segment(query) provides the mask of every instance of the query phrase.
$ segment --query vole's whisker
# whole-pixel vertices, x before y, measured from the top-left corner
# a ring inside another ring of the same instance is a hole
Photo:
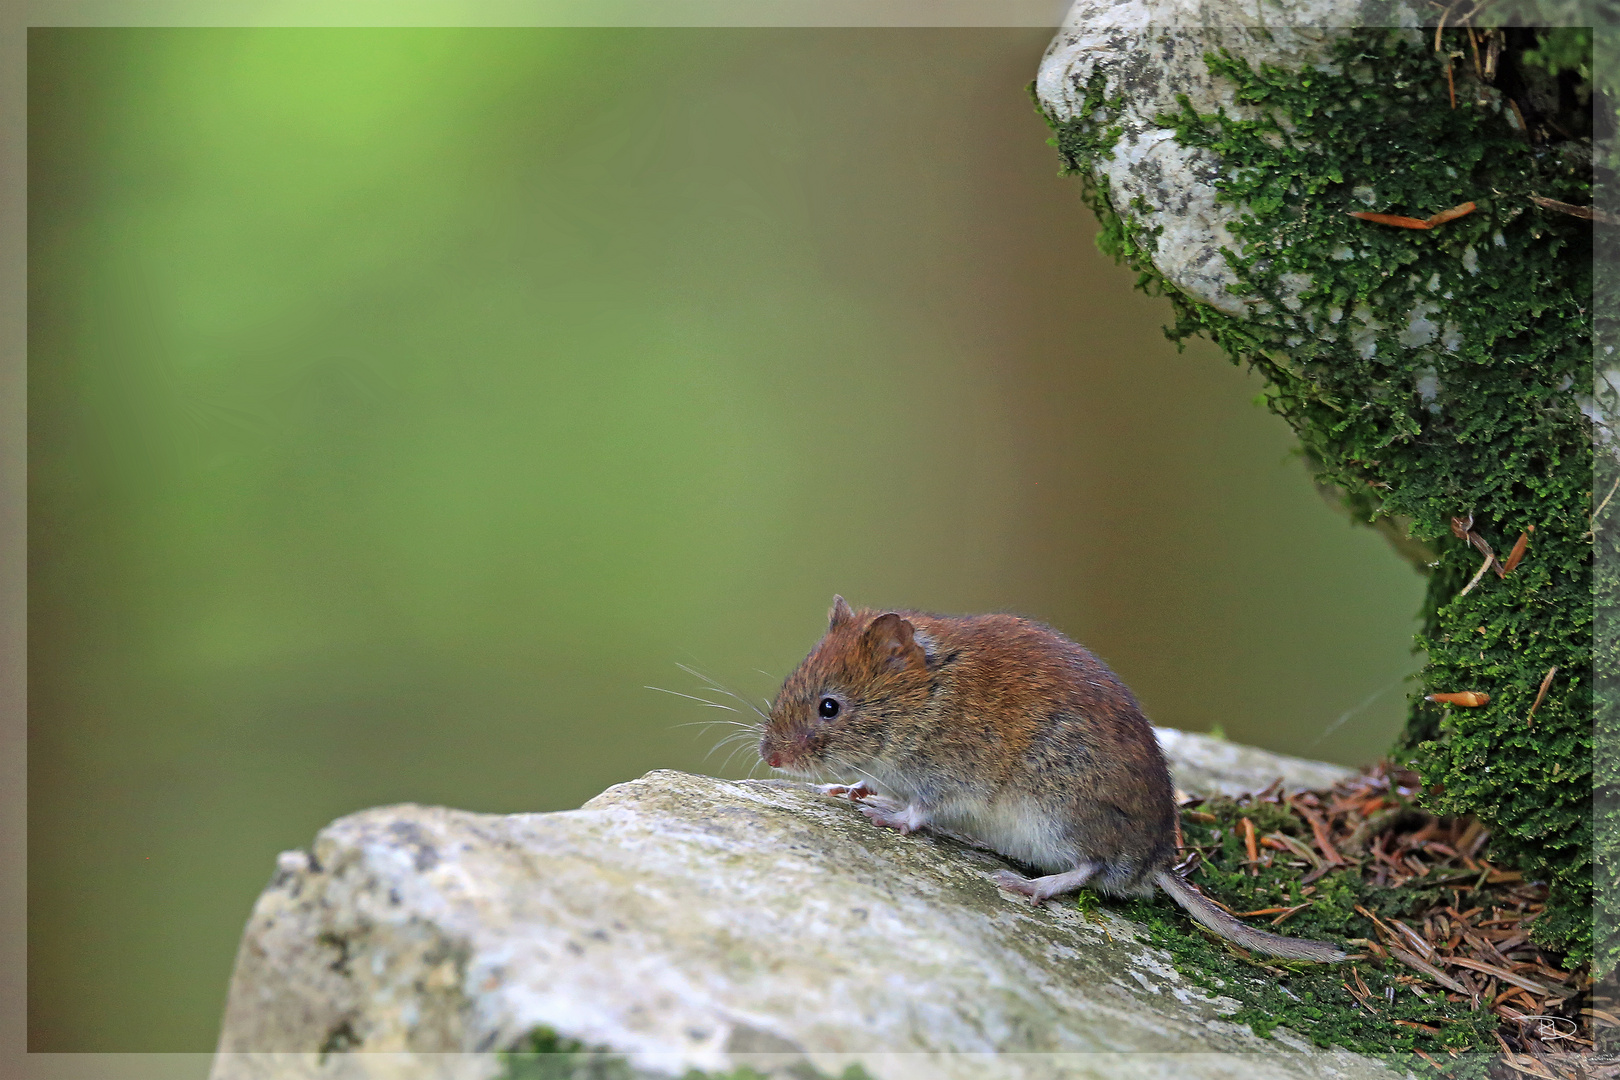
[[[710,748],[703,759],[707,763],[722,750],[730,748],[718,770],[723,773],[728,771],[737,755],[751,749],[756,749],[770,719],[769,713],[720,682],[688,664],[676,663],[677,667],[703,684],[699,693],[685,693],[651,685],[645,688],[679,697],[712,708],[722,709],[734,713],[748,713],[758,718],[758,722],[723,719],[690,722],[676,725],[680,727],[698,726],[706,730],[715,724],[733,728]],[[715,701],[702,694],[718,693],[730,698],[741,708]],[[750,777],[760,762],[756,760],[749,770]],[[772,707],[768,697],[765,701],[767,711]]]
[[[720,690],[725,689],[717,681],[699,670],[686,664],[677,662],[677,667],[715,689]]]
[[[756,743],[763,733],[759,729],[748,727],[741,727],[741,730],[727,732],[717,741],[713,745],[704,759],[722,747],[735,743]],[[689,725],[679,725],[684,727]],[[708,727],[713,725],[704,725]]]
[[[752,732],[740,732],[730,734],[715,744],[709,752],[709,756],[728,745],[739,747],[754,743],[757,737]]]
[[[754,745],[762,734],[762,730],[759,726],[737,725],[741,730],[731,732],[726,735],[713,746],[705,757],[705,761],[723,747],[735,744],[735,748],[727,759],[727,765],[732,757],[744,747]]]
[[[856,773],[862,778],[870,781],[874,784],[881,786],[880,781],[872,774],[851,764],[842,757],[829,755],[830,760],[840,769],[848,773]],[[839,776],[834,779],[844,780],[847,776]]]
[[[685,664],[677,663],[677,667],[703,682],[714,691],[727,695],[763,719],[768,719],[768,715],[760,710],[748,700],[702,672]]]
[[[704,762],[710,761],[715,754],[727,744],[720,743],[711,748],[709,752],[704,756]],[[734,745],[730,752],[720,766],[723,771],[739,749]]]
[[[700,697],[646,684],[645,688],[673,695],[697,702],[714,708],[723,709],[727,711],[738,712],[735,708]]]
[[[736,755],[745,749],[746,744],[738,743],[727,756],[721,767],[721,771],[727,769]]]

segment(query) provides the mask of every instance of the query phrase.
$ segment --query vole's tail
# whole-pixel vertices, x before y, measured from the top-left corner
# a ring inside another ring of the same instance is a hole
[[[1218,907],[1171,870],[1160,870],[1153,880],[1195,920],[1216,934],[1243,947],[1277,957],[1327,963],[1345,959],[1348,954],[1330,943],[1288,937],[1260,930],[1241,922]]]

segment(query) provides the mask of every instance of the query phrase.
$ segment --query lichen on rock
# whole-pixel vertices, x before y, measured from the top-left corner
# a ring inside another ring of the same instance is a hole
[[[1070,903],[1037,908],[991,884],[1000,858],[924,832],[906,837],[874,827],[850,804],[784,781],[732,781],[661,771],[610,789],[577,811],[491,816],[419,805],[382,808],[344,817],[322,831],[309,853],[287,853],[248,921],[233,977],[213,1080],[245,1080],[262,1076],[488,1078],[498,1073],[494,1052],[545,1049],[607,1048],[637,1073],[725,1072],[753,1064],[838,1077],[855,1063],[878,1077],[1038,1077],[1140,1075],[1369,1079],[1391,1075],[1373,1058],[1321,1047],[1285,1029],[1269,1040],[1226,1018],[1239,1005],[1197,986],[1172,969],[1168,954],[1139,940],[1141,926],[1110,908],[1083,913]],[[1177,770],[1182,786],[1211,795],[1226,781],[1257,789],[1282,776],[1294,788],[1344,771],[1253,750],[1242,764],[1193,737],[1171,741],[1173,765],[1184,750],[1214,762],[1224,782]]]

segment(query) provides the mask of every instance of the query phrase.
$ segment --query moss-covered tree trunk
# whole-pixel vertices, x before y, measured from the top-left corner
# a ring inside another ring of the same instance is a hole
[[[1493,829],[1493,851],[1551,886],[1536,938],[1581,960],[1592,953],[1593,613],[1592,451],[1593,223],[1568,211],[1591,203],[1591,127],[1578,72],[1537,68],[1535,32],[1423,27],[1411,9],[1383,8],[1403,29],[1312,30],[1303,4],[1268,28],[1228,25],[1206,8],[1196,28],[1140,21],[1141,11],[1081,0],[1049,52],[1036,89],[1064,162],[1104,224],[1099,243],[1172,301],[1175,338],[1201,332],[1265,377],[1270,406],[1294,428],[1321,478],[1339,487],[1358,516],[1392,520],[1433,554],[1419,646],[1428,654],[1400,747],[1426,782],[1426,804],[1440,813],[1476,815]],[[1468,691],[1489,695],[1485,705],[1435,704],[1424,696]],[[1598,476],[1607,485],[1617,473],[1608,455]],[[1608,959],[1620,951],[1612,938],[1598,950]]]

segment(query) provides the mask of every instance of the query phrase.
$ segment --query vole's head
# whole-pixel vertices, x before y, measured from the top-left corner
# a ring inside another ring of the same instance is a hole
[[[842,597],[835,596],[825,637],[784,683],[773,704],[760,747],[761,758],[771,767],[800,776],[861,770],[882,752],[889,725],[924,707],[929,699],[929,675],[926,655],[913,624],[899,613],[851,609]]]

